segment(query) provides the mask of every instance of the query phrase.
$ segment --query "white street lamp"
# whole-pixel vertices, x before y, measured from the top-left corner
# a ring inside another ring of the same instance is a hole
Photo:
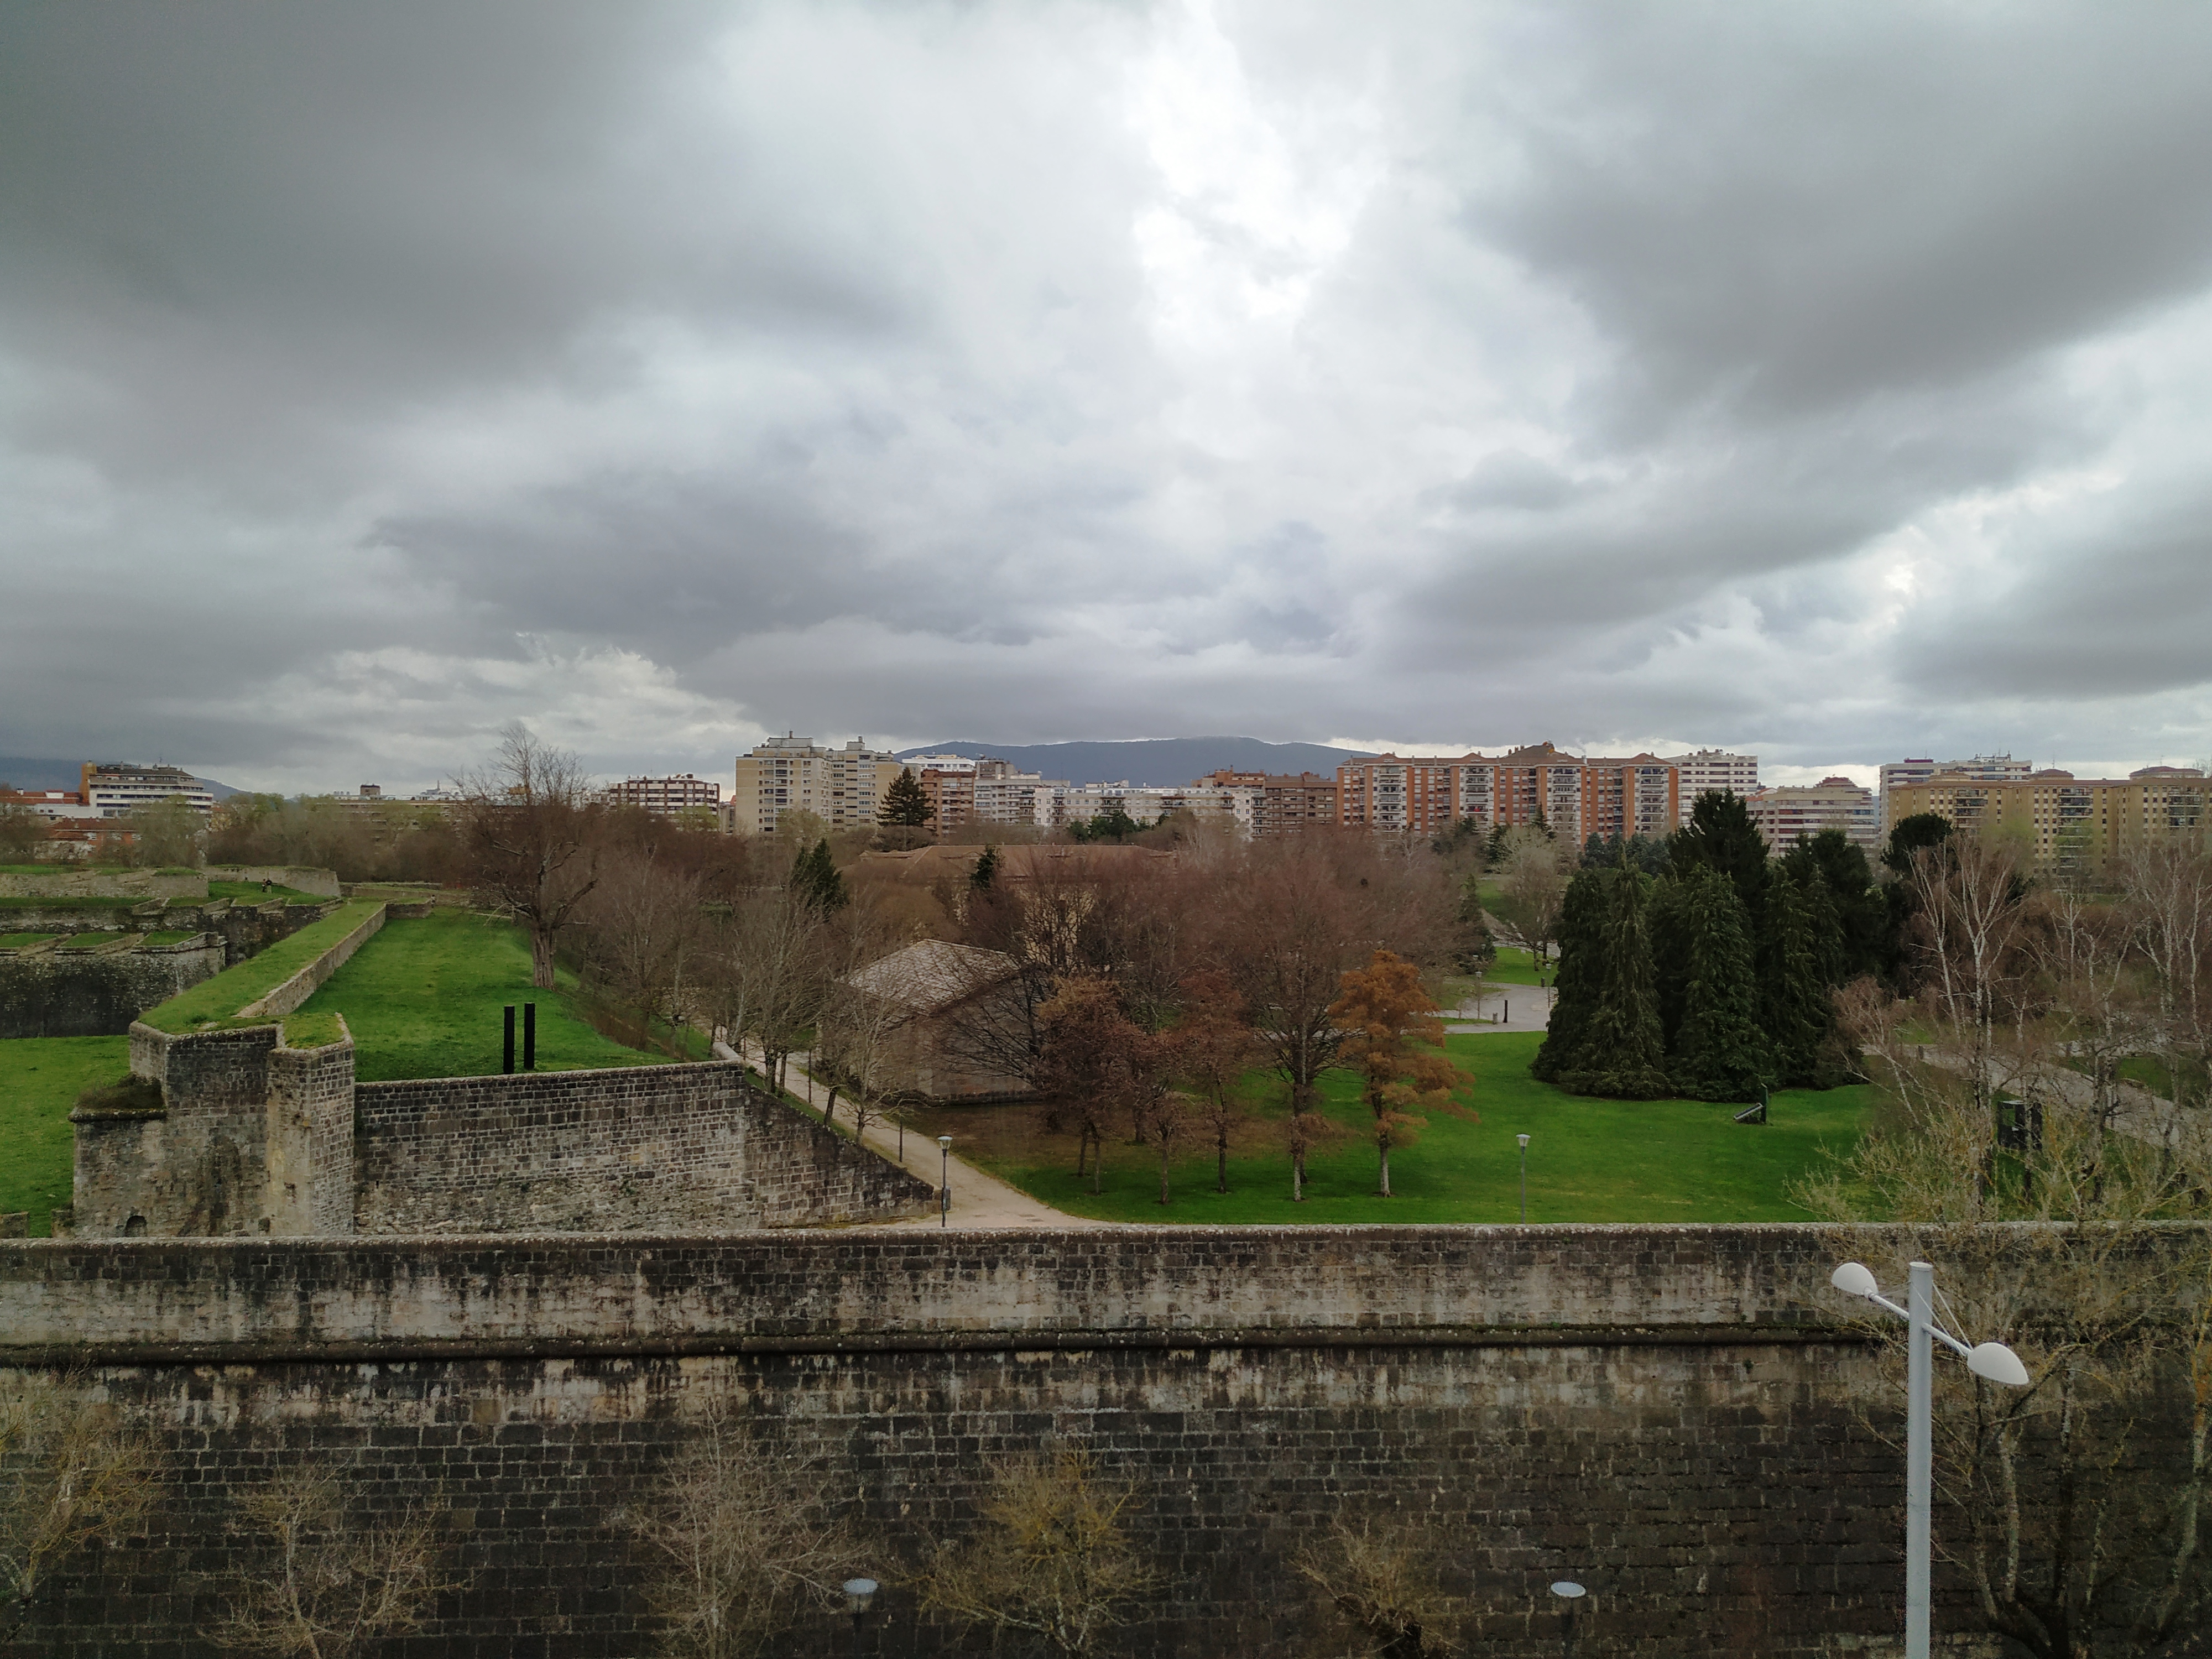
[[[1520,1153],[1520,1220],[1524,1225],[1527,1222],[1526,1178],[1527,1154],[1531,1138],[1528,1133],[1522,1133],[1516,1135]]]
[[[2001,1343],[1985,1342],[1971,1347],[1935,1324],[1933,1266],[1922,1261],[1909,1263],[1908,1306],[1900,1306],[1881,1295],[1875,1276],[1862,1263],[1849,1261],[1834,1269],[1831,1284],[1845,1293],[1861,1297],[1906,1320],[1909,1328],[1905,1659],[1929,1659],[1932,1510],[1932,1343],[1937,1340],[1965,1358],[1972,1373],[2007,1387],[2027,1387],[2032,1379],[2016,1353]]]
[[[1579,1602],[1588,1593],[1586,1588],[1579,1583],[1570,1580],[1554,1581],[1550,1587],[1552,1594],[1564,1601],[1565,1613],[1563,1626],[1563,1659],[1572,1659],[1575,1640],[1575,1616]]]

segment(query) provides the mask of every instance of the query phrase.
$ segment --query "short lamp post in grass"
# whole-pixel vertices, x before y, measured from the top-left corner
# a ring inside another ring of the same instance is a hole
[[[1520,1153],[1519,1187],[1520,1209],[1520,1222],[1525,1225],[1528,1218],[1526,1171],[1528,1151],[1531,1138],[1530,1134],[1522,1133],[1516,1135]]]
[[[1832,1285],[1848,1294],[1861,1297],[1906,1321],[1909,1327],[1905,1659],[1929,1659],[1932,1533],[1932,1352],[1936,1340],[1965,1358],[1972,1374],[2007,1387],[2026,1387],[2032,1379],[2016,1353],[2001,1343],[1985,1342],[1971,1347],[1935,1324],[1933,1266],[1922,1261],[1909,1263],[1908,1305],[1902,1307],[1881,1295],[1873,1273],[1861,1263],[1848,1261],[1833,1270]]]

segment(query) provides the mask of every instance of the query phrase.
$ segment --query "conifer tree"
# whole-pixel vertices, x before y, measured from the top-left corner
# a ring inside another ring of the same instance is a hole
[[[1684,990],[1688,977],[1686,924],[1684,906],[1685,881],[1668,873],[1653,883],[1647,910],[1647,924],[1651,937],[1656,995],[1665,1053],[1674,1054],[1684,1015]]]
[[[842,908],[849,902],[842,877],[834,864],[826,838],[819,839],[811,848],[801,852],[794,861],[789,882],[789,888],[821,915],[827,915]]]
[[[911,771],[902,769],[887,789],[881,821],[884,824],[895,827],[920,828],[927,825],[932,814],[927,794]]]
[[[1751,820],[1745,802],[1730,789],[1701,793],[1694,804],[1689,824],[1668,837],[1671,869],[1680,875],[1692,863],[1705,865],[1730,878],[1755,933],[1761,921],[1770,855],[1763,835]]]
[[[1572,1092],[1612,1098],[1644,1099],[1665,1097],[1671,1091],[1663,1066],[1663,1047],[1646,915],[1646,877],[1627,866],[1625,858],[1619,868],[1607,873],[1597,973],[1597,993],[1580,1047],[1580,1064],[1561,1072],[1559,1082]]]
[[[1778,1081],[1788,1086],[1822,1087],[1832,1081],[1832,1038],[1837,1018],[1823,974],[1824,946],[1816,906],[1804,887],[1785,872],[1780,872],[1770,889],[1759,955],[1762,1000],[1761,1021],[1770,1043]]]
[[[992,888],[1000,861],[994,847],[988,845],[973,866],[969,878],[971,887],[978,890],[987,890]]]
[[[1493,823],[1485,845],[1484,860],[1486,866],[1495,868],[1504,863],[1510,850],[1509,826],[1501,820]]]
[[[1730,1102],[1755,1100],[1771,1065],[1759,1021],[1759,1000],[1747,920],[1732,884],[1718,872],[1701,866],[1694,868],[1676,884],[1681,949],[1681,1015],[1669,1069],[1676,1090],[1690,1097]]]
[[[1531,1074],[1545,1081],[1558,1082],[1565,1072],[1583,1067],[1584,1036],[1597,1000],[1603,944],[1606,874],[1585,870],[1574,876],[1564,895],[1558,928],[1559,959],[1554,979],[1554,999],[1545,1039],[1531,1063]]]

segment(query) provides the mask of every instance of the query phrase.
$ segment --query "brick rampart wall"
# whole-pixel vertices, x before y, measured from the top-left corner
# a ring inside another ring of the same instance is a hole
[[[1306,1599],[1292,1564],[1335,1516],[1395,1511],[1430,1524],[1446,1590],[1478,1614],[1470,1652],[1498,1657],[1559,1652],[1553,1577],[1590,1583],[1580,1654],[1644,1658],[1723,1651],[1783,1658],[1893,1650],[1901,1589],[1893,1384],[1824,1284],[1834,1253],[1809,1228],[1409,1228],[379,1239],[0,1243],[0,1367],[68,1361],[172,1447],[171,1476],[140,1540],[79,1560],[33,1633],[40,1653],[134,1659],[207,1653],[241,1493],[301,1460],[344,1469],[373,1513],[412,1500],[438,1510],[450,1563],[472,1577],[397,1654],[635,1655],[652,1649],[641,1550],[623,1524],[711,1406],[731,1406],[745,1433],[815,1460],[822,1491],[870,1531],[881,1578],[974,1522],[988,1459],[1074,1444],[1138,1489],[1132,1525],[1165,1577],[1115,1651],[1237,1658],[1297,1651]],[[860,1644],[825,1618],[788,1652],[980,1653],[927,1622],[895,1584]],[[1872,1229],[1853,1248],[1889,1280],[1899,1276],[1889,1237]],[[1964,1586],[1938,1565],[1938,1628],[1961,1619]]]
[[[360,1085],[355,1092],[359,1190],[354,1225],[361,1231],[599,1231],[818,1224],[921,1212],[933,1200],[928,1185],[747,1085],[742,1067],[718,1063]]]
[[[58,869],[51,872],[0,872],[0,897],[114,897],[137,900],[173,897],[207,897],[207,875],[198,872],[172,873],[147,871],[89,871]]]
[[[387,907],[379,906],[343,938],[319,954],[313,960],[264,995],[239,1010],[240,1014],[250,1017],[279,1017],[298,1009],[351,957],[361,946],[384,927],[388,913]]]

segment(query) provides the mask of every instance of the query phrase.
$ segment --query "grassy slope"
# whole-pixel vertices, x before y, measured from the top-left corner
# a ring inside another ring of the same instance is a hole
[[[1229,1223],[1512,1222],[1517,1219],[1517,1133],[1530,1133],[1528,1197],[1530,1222],[1717,1222],[1807,1219],[1784,1194],[1789,1183],[1818,1163],[1823,1146],[1844,1152],[1859,1134],[1872,1095],[1865,1087],[1776,1094],[1768,1126],[1736,1126],[1730,1106],[1691,1102],[1626,1103],[1581,1099],[1531,1079],[1526,1070],[1540,1034],[1476,1035],[1448,1039],[1452,1056],[1474,1073],[1479,1124],[1433,1114],[1417,1146],[1393,1151],[1393,1199],[1375,1197],[1376,1158],[1352,1077],[1335,1072],[1324,1078],[1333,1117],[1352,1133],[1310,1158],[1309,1201],[1291,1202],[1287,1161],[1272,1122],[1258,1127],[1231,1163],[1229,1195],[1214,1193],[1211,1148],[1194,1149],[1175,1172],[1173,1204],[1158,1206],[1156,1155],[1125,1142],[1109,1146],[1105,1191],[1097,1197],[1073,1174],[1074,1140],[1034,1133],[1026,1108],[954,1109],[931,1115],[923,1132],[952,1133],[963,1156],[1052,1205],[1076,1214],[1127,1222]]]
[[[364,1081],[498,1073],[501,1066],[502,1008],[511,1003],[518,1007],[518,1065],[522,1003],[538,1004],[538,1065],[542,1071],[653,1064],[659,1059],[609,1041],[572,1012],[572,985],[551,993],[532,988],[528,945],[520,931],[507,924],[465,912],[450,910],[389,921],[300,1011],[303,1015],[342,1012],[356,1044],[356,1077]]]
[[[69,1201],[71,1187],[72,1133],[67,1115],[79,1092],[89,1086],[113,1080],[129,1070],[128,1038],[118,1036],[0,1041],[0,1213],[30,1210],[32,1232],[44,1237],[48,1231],[47,1211]]]
[[[359,927],[378,907],[375,901],[355,901],[240,963],[195,986],[141,1016],[144,1022],[167,1032],[181,1033],[197,1030],[203,1022],[228,1019],[289,979]]]

